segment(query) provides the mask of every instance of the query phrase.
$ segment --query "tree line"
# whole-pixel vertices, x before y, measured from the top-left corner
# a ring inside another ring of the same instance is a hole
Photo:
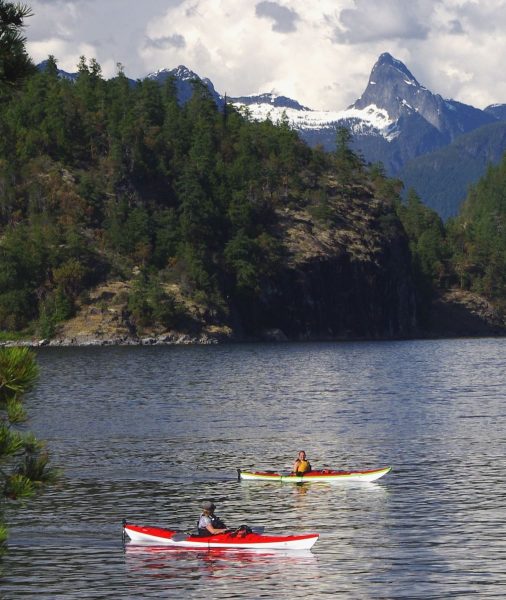
[[[25,50],[22,28],[30,9],[0,0],[0,314],[0,330],[38,333],[44,337],[52,334],[57,324],[71,317],[94,285],[109,278],[131,278],[137,272],[127,307],[138,326],[155,322],[170,328],[185,320],[184,307],[167,290],[166,282],[177,282],[184,295],[206,305],[209,314],[230,319],[231,306],[245,310],[261,297],[263,283],[277,274],[286,259],[279,233],[279,213],[284,209],[307,210],[320,225],[335,226],[326,191],[329,176],[336,180],[344,197],[360,186],[373,186],[377,194],[393,205],[409,238],[423,319],[428,322],[430,300],[437,288],[454,285],[477,291],[500,303],[504,296],[504,238],[502,234],[504,165],[490,170],[485,179],[472,189],[460,216],[446,226],[411,190],[405,203],[400,198],[401,182],[386,178],[380,165],[368,165],[351,149],[349,131],[339,127],[335,153],[307,147],[287,123],[252,122],[227,105],[219,109],[201,81],[195,81],[192,98],[182,106],[178,101],[175,80],[168,79],[163,85],[148,79],[131,84],[119,64],[116,76],[106,81],[96,60],[81,58],[74,81],[60,76],[55,58],[50,56],[42,69],[35,69]]]

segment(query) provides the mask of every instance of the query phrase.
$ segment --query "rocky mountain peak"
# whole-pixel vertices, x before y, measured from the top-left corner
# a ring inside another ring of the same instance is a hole
[[[413,84],[418,86],[420,85],[416,79],[405,65],[400,60],[396,59],[389,53],[385,52],[380,55],[372,70],[370,80],[374,78],[402,76],[405,81],[407,80]]]
[[[160,69],[147,75],[147,78],[152,79],[159,81],[163,81],[171,76],[180,81],[191,81],[195,79],[201,79],[198,75],[185,66],[180,64],[177,68],[171,68],[173,69],[166,68]]]
[[[373,67],[370,75],[368,84],[362,96],[351,107],[361,110],[372,105],[387,111],[391,119],[396,120],[404,113],[418,111],[421,98],[427,94],[433,95],[421,85],[402,62],[396,59],[388,53],[382,53]]]
[[[396,122],[410,118],[420,122],[420,118],[443,136],[446,144],[456,136],[492,121],[493,117],[473,107],[450,100],[443,99],[441,95],[432,92],[418,82],[406,66],[399,60],[386,52],[379,57],[372,70],[367,87],[362,95],[350,108],[362,110],[372,107],[386,111],[390,119]]]
[[[181,79],[193,79],[198,78],[198,75],[185,66],[180,64],[177,68],[172,70],[173,75],[178,78]]]

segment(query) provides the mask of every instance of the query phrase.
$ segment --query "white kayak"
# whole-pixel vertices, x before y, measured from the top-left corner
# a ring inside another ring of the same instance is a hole
[[[390,472],[392,467],[388,466],[380,469],[359,471],[316,470],[310,471],[302,475],[287,474],[285,475],[278,473],[267,471],[245,471],[238,468],[238,476],[239,480],[254,481],[273,481],[287,483],[337,483],[351,481],[371,482],[376,480]]]

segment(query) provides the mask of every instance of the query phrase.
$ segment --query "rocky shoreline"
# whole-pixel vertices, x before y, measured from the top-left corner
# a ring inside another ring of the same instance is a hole
[[[24,346],[36,348],[41,347],[93,347],[116,346],[159,346],[182,345],[215,345],[224,343],[257,342],[284,342],[289,341],[288,337],[279,329],[264,330],[257,338],[247,338],[234,336],[231,332],[213,334],[206,332],[191,334],[183,332],[166,332],[162,334],[141,336],[129,335],[115,335],[109,336],[89,334],[84,334],[73,336],[56,337],[51,339],[43,338],[35,338],[23,340],[9,340],[0,342],[0,346]]]
[[[91,336],[83,336],[79,338],[66,338],[19,340],[15,340],[0,342],[0,346],[6,346],[49,347],[83,347],[126,346],[149,346],[172,345],[214,345],[220,343],[219,339],[215,337],[211,337],[205,334],[197,336],[193,336],[186,334],[170,334],[168,335],[137,337],[116,337],[106,338]]]
[[[436,339],[449,339],[506,337],[506,328],[488,327],[461,330],[454,328],[445,328],[439,331],[431,330],[409,338],[358,338],[354,337],[324,338],[319,337],[299,339],[290,339],[280,330],[265,332],[257,337],[242,338],[231,336],[211,336],[207,334],[193,335],[183,333],[154,336],[136,337],[114,337],[106,338],[90,336],[85,336],[78,338],[33,339],[27,340],[9,340],[0,342],[0,347],[61,348],[112,347],[128,346],[132,347],[165,346],[208,346],[235,343],[241,343],[320,342],[390,341]]]
[[[203,327],[201,331],[188,332],[172,330],[161,332],[126,333],[123,327],[113,328],[100,327],[69,333],[69,328],[64,328],[53,338],[35,338],[0,342],[0,346],[26,346],[34,348],[49,347],[95,347],[118,346],[164,346],[187,345],[216,345],[226,343],[284,342],[353,341],[416,339],[432,339],[476,337],[506,337],[506,317],[479,295],[458,290],[448,290],[433,299],[431,326],[427,331],[420,331],[409,337],[361,337],[350,335],[324,337],[310,334],[296,338],[287,336],[281,328],[264,329],[255,336],[246,336],[238,334],[228,327]]]

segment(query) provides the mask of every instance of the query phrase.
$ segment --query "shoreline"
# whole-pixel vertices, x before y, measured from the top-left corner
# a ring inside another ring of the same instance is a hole
[[[207,334],[193,335],[183,333],[157,336],[121,337],[101,338],[90,336],[79,338],[65,338],[17,340],[7,340],[0,342],[0,347],[60,348],[117,347],[182,346],[196,346],[227,345],[249,343],[288,343],[292,344],[303,343],[378,342],[413,341],[455,339],[506,338],[506,331],[460,332],[436,332],[432,331],[407,337],[386,337],[382,338],[356,337],[321,337],[317,336],[292,339],[279,332],[272,334],[268,333],[255,337],[211,336]]]

